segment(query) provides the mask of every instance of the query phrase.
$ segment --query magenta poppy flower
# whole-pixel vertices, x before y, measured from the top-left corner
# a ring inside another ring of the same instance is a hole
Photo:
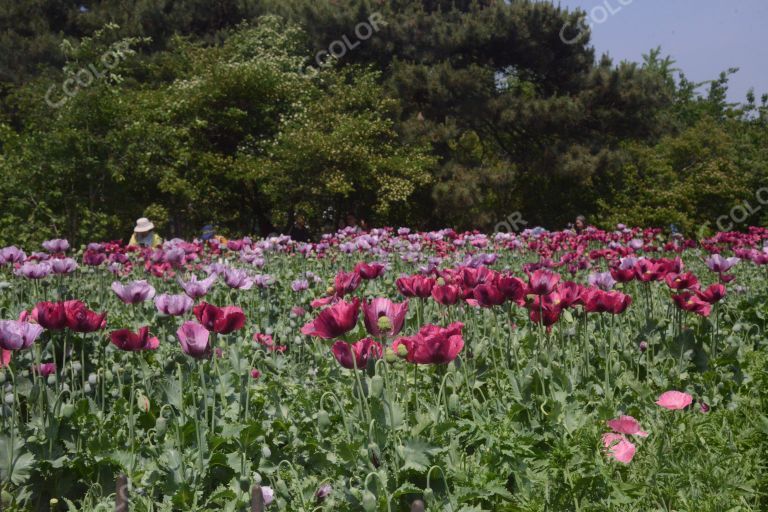
[[[326,339],[333,339],[341,336],[354,328],[357,323],[359,313],[360,301],[358,298],[354,298],[352,302],[347,302],[342,300],[332,305],[321,311],[317,318],[303,326],[301,330],[302,334],[310,336],[315,336]]]
[[[210,359],[212,352],[210,341],[210,332],[197,322],[190,321],[186,321],[176,332],[178,338],[183,352],[192,357],[198,359]]]
[[[402,329],[408,309],[408,302],[407,300],[402,303],[396,303],[386,298],[376,298],[369,302],[363,302],[362,306],[364,323],[367,331],[372,335],[376,337],[397,335]],[[379,320],[385,316],[389,321],[389,328],[386,323]]]
[[[182,294],[175,295],[163,294],[155,297],[154,303],[158,311],[166,315],[175,316],[179,316],[183,315],[191,310],[193,306],[193,301],[189,296]]]
[[[335,277],[334,282],[334,291],[336,296],[341,297],[356,290],[359,286],[361,282],[361,276],[355,271],[347,273],[343,271],[339,271]]]
[[[706,289],[702,291],[699,290],[695,291],[697,297],[703,301],[710,304],[714,304],[718,302],[726,296],[726,287],[721,284],[717,283],[711,285]]]
[[[83,264],[90,266],[97,266],[101,265],[105,260],[106,262],[107,257],[104,253],[93,251],[89,249],[83,253]]]
[[[671,410],[678,410],[686,408],[691,404],[693,399],[692,396],[686,393],[673,390],[672,391],[668,391],[661,394],[655,403],[664,408]]]
[[[31,315],[36,322],[46,329],[51,330],[60,330],[66,327],[67,320],[65,307],[63,302],[39,302],[33,309]]]
[[[375,262],[369,263],[360,262],[355,266],[354,271],[355,273],[359,274],[362,279],[369,280],[374,279],[381,276],[386,272],[386,268],[383,264]]]
[[[504,294],[494,283],[485,283],[477,286],[472,290],[472,298],[466,300],[471,306],[489,307],[497,306],[503,304],[506,298]]]
[[[678,308],[685,311],[692,312],[701,316],[708,317],[711,312],[711,304],[702,300],[691,292],[684,292],[671,297]]]
[[[6,367],[9,366],[10,362],[12,358],[12,351],[3,349],[0,349],[0,368]]]
[[[0,348],[11,351],[15,351],[29,348],[33,344],[43,331],[44,329],[41,325],[17,320],[2,320],[0,323]]]
[[[332,345],[332,353],[341,366],[348,369],[354,369],[355,367],[359,370],[365,369],[370,358],[380,358],[382,354],[382,346],[371,338],[366,338],[352,344],[339,340]]]
[[[507,299],[520,305],[524,305],[524,301],[527,291],[527,285],[522,279],[515,277],[502,275],[495,281],[498,288],[504,295]]]
[[[111,342],[121,350],[128,351],[133,351],[156,350],[159,346],[159,339],[151,336],[149,332],[149,327],[146,326],[139,329],[138,333],[134,333],[128,329],[122,329],[114,331],[110,333]]]
[[[680,274],[676,273],[670,273],[665,276],[665,281],[669,288],[676,290],[692,289],[697,288],[698,280],[696,276],[693,273],[689,272]]]
[[[40,365],[34,366],[33,365],[32,370],[38,374],[43,377],[47,377],[51,375],[56,373],[57,369],[57,365],[54,363],[41,363]]]
[[[447,364],[454,360],[465,346],[462,334],[463,323],[455,322],[445,328],[430,324],[423,326],[416,336],[397,338],[391,347],[397,352],[399,346],[403,345],[407,350],[406,360],[411,363],[422,364]]]
[[[201,324],[210,331],[220,334],[228,334],[244,327],[246,318],[241,308],[234,306],[218,307],[204,302],[202,302],[193,308],[193,312]]]
[[[443,305],[453,305],[457,303],[461,297],[461,292],[458,286],[448,284],[443,285],[436,285],[432,288],[431,295],[435,301]]]
[[[432,289],[435,284],[435,279],[417,275],[412,276],[405,276],[401,277],[396,280],[396,285],[401,294],[406,297],[413,297],[426,298],[430,296]]]
[[[94,332],[104,328],[106,324],[106,312],[99,314],[88,309],[85,304],[78,300],[64,301],[64,306],[66,317],[66,324],[68,328],[76,332],[87,333]]]
[[[255,333],[253,336],[253,341],[259,345],[263,346],[267,351],[276,352],[284,352],[287,348],[287,346],[281,345],[277,345],[271,335],[260,333]]]
[[[139,280],[123,285],[117,281],[112,283],[111,288],[121,301],[127,304],[136,304],[153,298],[156,292],[154,287],[149,284],[146,280]]]
[[[631,305],[632,301],[632,297],[617,291],[608,292],[595,288],[586,290],[582,293],[585,311],[589,312],[619,314],[623,313]]]
[[[556,286],[560,279],[559,275],[548,270],[542,269],[538,269],[529,275],[528,293],[536,295],[547,295],[551,293],[555,290]]]

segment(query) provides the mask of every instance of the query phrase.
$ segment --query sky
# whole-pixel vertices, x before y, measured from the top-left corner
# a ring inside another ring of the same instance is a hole
[[[592,28],[592,44],[595,48],[597,57],[607,52],[616,62],[623,60],[640,62],[650,49],[661,46],[663,56],[670,55],[689,80],[695,82],[716,79],[721,72],[733,67],[739,67],[739,72],[731,77],[728,97],[730,101],[744,101],[748,90],[754,87],[758,102],[762,93],[768,93],[768,0],[554,0],[553,3],[569,9],[580,8],[588,13]],[[703,87],[700,92],[707,92]]]

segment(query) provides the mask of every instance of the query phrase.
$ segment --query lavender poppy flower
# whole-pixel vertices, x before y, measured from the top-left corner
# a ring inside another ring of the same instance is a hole
[[[42,247],[48,252],[53,254],[66,252],[70,247],[69,242],[65,239],[53,239],[42,242]]]
[[[270,286],[275,283],[275,278],[268,274],[261,274],[254,276],[253,281],[259,288],[266,288]]]
[[[124,286],[118,281],[113,282],[111,287],[115,294],[125,303],[130,304],[134,304],[151,299],[155,296],[155,289],[146,280],[139,280],[130,283]]]
[[[41,279],[46,277],[51,274],[52,270],[50,264],[46,262],[42,262],[37,264],[26,262],[14,272],[15,274],[30,279]]]
[[[249,277],[246,271],[241,269],[227,268],[224,274],[224,281],[230,288],[247,290],[253,287],[254,282],[253,278]]]
[[[0,321],[0,348],[14,351],[29,348],[45,329],[41,325],[23,321],[11,320]]]
[[[590,274],[588,278],[588,282],[590,286],[595,286],[600,289],[605,291],[609,291],[615,286],[616,282],[611,275],[610,272],[603,272],[599,273],[594,273]]]
[[[306,290],[309,286],[309,282],[307,280],[303,279],[298,279],[300,280],[294,280],[291,284],[291,288],[294,292],[298,292]]]
[[[632,239],[628,244],[629,247],[636,251],[641,249],[645,245],[644,244],[643,240],[639,239]]]
[[[177,316],[183,315],[192,309],[193,305],[193,300],[185,294],[172,295],[165,293],[156,297],[154,301],[156,307],[158,311],[166,315]]]
[[[187,295],[193,299],[197,299],[207,294],[215,282],[218,277],[216,273],[212,273],[210,276],[202,280],[198,280],[196,276],[193,275],[188,282],[179,281],[180,286],[182,287]]]
[[[53,273],[58,274],[69,274],[73,272],[78,268],[78,264],[74,259],[70,258],[66,258],[62,259],[55,259],[51,261],[51,266]]]
[[[726,272],[741,261],[739,257],[733,257],[725,258],[718,254],[714,254],[705,260],[706,264],[709,269],[714,272],[722,273]]]
[[[11,263],[17,263],[21,262],[26,259],[26,254],[22,250],[15,246],[10,246],[0,249],[0,265]]]

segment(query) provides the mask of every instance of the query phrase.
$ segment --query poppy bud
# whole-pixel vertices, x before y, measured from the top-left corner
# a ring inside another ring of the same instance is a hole
[[[424,490],[423,494],[424,500],[428,504],[433,502],[434,498],[434,494],[432,488],[429,487]]]
[[[137,405],[139,409],[145,412],[148,412],[150,408],[150,403],[149,399],[145,396],[140,394],[137,398]]]
[[[459,397],[456,393],[452,393],[449,397],[448,402],[448,407],[449,411],[453,412],[459,409]]]
[[[390,331],[392,328],[392,322],[390,318],[385,315],[379,317],[377,323],[377,325],[380,331]]]
[[[271,456],[271,452],[270,448],[266,445],[265,444],[262,448],[262,455],[264,458],[268,458]]]
[[[163,437],[167,430],[167,420],[163,417],[161,416],[157,418],[155,426],[156,432],[159,437]]]
[[[377,508],[376,498],[370,491],[366,490],[363,495],[362,504],[363,508],[365,512],[375,512]]]
[[[1,384],[5,383],[6,379],[6,375],[4,371],[2,372],[0,372],[0,384]]]
[[[61,409],[61,417],[66,418],[70,418],[73,414],[75,409],[74,405],[70,403],[65,403]]]
[[[325,431],[331,425],[331,421],[328,413],[322,408],[317,414],[318,426],[321,431]]]
[[[645,352],[648,348],[648,343],[645,341],[641,341],[639,344],[639,348],[640,352]]]
[[[275,485],[276,488],[281,495],[288,495],[289,491],[286,484],[283,479],[278,479]]]
[[[371,394],[376,397],[380,397],[382,395],[384,384],[382,377],[379,375],[374,375],[371,379],[371,384],[370,386]]]
[[[407,357],[408,353],[408,348],[402,343],[398,345],[397,350],[397,354],[400,358],[404,358]]]
[[[394,363],[397,359],[397,355],[394,350],[388,347],[385,351],[385,361],[390,364]]]

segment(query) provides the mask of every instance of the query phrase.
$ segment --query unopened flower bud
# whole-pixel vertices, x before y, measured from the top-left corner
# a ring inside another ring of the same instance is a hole
[[[393,349],[389,347],[385,350],[385,354],[384,357],[386,362],[392,364],[390,363],[394,363],[397,359],[397,355]]]
[[[639,349],[641,352],[645,352],[648,348],[648,343],[645,341],[641,341],[639,344]]]

